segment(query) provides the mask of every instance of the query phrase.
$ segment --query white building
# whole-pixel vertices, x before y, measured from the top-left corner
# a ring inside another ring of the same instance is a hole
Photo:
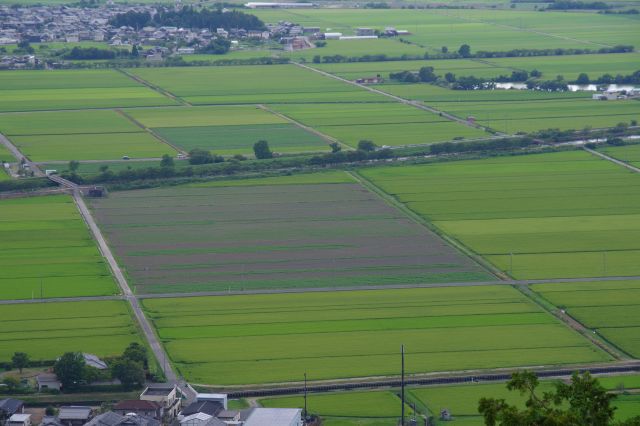
[[[19,413],[21,414],[13,414],[6,423],[6,426],[30,426],[32,425],[31,418],[31,414],[25,414]]]
[[[243,426],[303,426],[301,411],[300,409],[278,408],[254,408],[249,414]]]

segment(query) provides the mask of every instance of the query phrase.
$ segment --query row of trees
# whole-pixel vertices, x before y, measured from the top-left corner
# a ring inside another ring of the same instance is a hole
[[[484,58],[517,57],[555,56],[572,55],[595,54],[624,53],[632,52],[635,48],[630,45],[619,45],[612,47],[605,47],[598,49],[582,49],[566,48],[544,49],[515,49],[507,51],[482,51],[472,52],[469,44],[463,44],[454,52],[450,52],[448,47],[442,46],[439,53],[432,53],[426,52],[422,55],[411,55],[391,56],[383,54],[358,56],[328,55],[324,56],[316,55],[312,58],[312,63],[337,63],[360,62],[406,61],[409,60],[438,60],[468,58]]]
[[[129,11],[115,16],[108,22],[115,27],[128,26],[138,29],[147,26],[172,26],[186,28],[206,28],[213,31],[217,28],[223,28],[227,29],[236,28],[242,28],[248,30],[262,30],[266,28],[263,22],[254,15],[247,14],[236,10],[223,12],[223,9],[209,9],[205,8],[199,9],[190,6],[186,6],[177,11],[172,8],[161,8],[157,14],[153,16],[147,12],[141,12]]]
[[[63,59],[74,60],[110,60],[118,58],[136,58],[140,57],[138,48],[134,45],[130,51],[122,49],[117,50],[107,49],[102,49],[94,47],[75,47],[69,51],[61,55]]]

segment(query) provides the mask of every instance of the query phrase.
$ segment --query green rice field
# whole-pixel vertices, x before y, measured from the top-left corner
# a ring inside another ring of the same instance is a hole
[[[635,144],[633,145],[621,146],[617,147],[611,146],[599,146],[598,151],[616,159],[620,160],[637,167],[640,166],[640,144]]]
[[[160,157],[164,154],[175,154],[175,150],[138,126],[121,113],[113,110],[85,110],[83,111],[65,111],[0,114],[0,131],[8,137],[24,155],[37,162],[68,160],[110,160],[119,159],[124,156],[143,158]]]
[[[580,130],[586,127],[597,128],[612,127],[621,122],[628,123],[632,120],[640,120],[640,102],[635,100],[601,101],[592,100],[589,92],[576,93],[572,92],[556,93],[535,92],[522,90],[494,90],[472,91],[450,90],[426,84],[403,84],[401,85],[385,85],[381,87],[384,91],[399,96],[422,101],[428,105],[462,118],[473,116],[478,123],[505,133],[531,132],[554,128],[565,130],[569,129]]]
[[[608,282],[565,283],[560,285],[540,284],[532,286],[533,290],[540,294],[551,303],[565,310],[567,314],[584,324],[587,328],[595,330],[599,335],[634,357],[640,357],[640,313],[638,309],[640,302],[640,281],[616,281]]]
[[[85,224],[81,218],[71,197],[64,195],[11,199],[0,201],[0,253],[0,299],[20,299],[108,295],[117,294],[115,283]]]
[[[224,385],[300,381],[305,371],[314,380],[372,376],[397,375],[400,344],[406,347],[406,367],[409,374],[433,371],[593,362],[607,360],[608,356],[556,320],[516,290],[507,286],[489,287],[458,287],[423,289],[258,295],[169,299],[145,299],[142,304],[157,330],[174,365],[190,382]]]
[[[379,75],[387,80],[390,73],[394,73],[404,71],[417,71],[422,67],[428,66],[433,67],[436,74],[444,76],[448,72],[454,73],[457,77],[464,76],[472,76],[490,78],[500,75],[510,75],[512,70],[504,67],[498,67],[479,61],[467,59],[458,59],[454,60],[426,60],[404,61],[366,62],[337,63],[319,64],[313,64],[312,67],[328,72],[346,79],[355,80],[359,78],[372,77]]]
[[[307,408],[309,412],[320,416],[324,424],[333,425],[344,423],[350,425],[385,426],[396,426],[400,415],[401,399],[392,391],[359,391],[357,392],[349,392],[314,394],[309,394],[307,402]],[[271,408],[282,408],[291,407],[304,408],[304,401],[302,396],[267,398],[258,400],[261,406]],[[405,411],[407,415],[412,414],[412,409],[407,404]]]
[[[640,247],[638,243],[640,203],[637,189],[640,182],[638,175],[612,163],[583,152],[566,152],[414,166],[365,169],[361,174],[432,223],[439,229],[482,256],[504,273],[520,279],[616,276],[634,276],[640,274]]]
[[[119,355],[132,342],[142,342],[132,321],[127,303],[123,301],[84,301],[82,302],[64,302],[11,305],[0,305],[0,361],[9,362],[13,353],[17,350],[27,353],[32,361],[53,361],[66,352],[76,351],[90,353],[103,357],[111,357]]]
[[[0,111],[20,111],[73,109],[142,106],[176,105],[175,101],[138,83],[123,74],[113,70],[78,70],[44,71],[21,71],[4,71],[0,76]]]
[[[150,128],[164,139],[186,151],[196,148],[209,150],[219,154],[251,154],[253,145],[257,140],[266,139],[275,152],[315,152],[328,150],[328,143],[320,137],[301,128],[274,114],[256,106],[222,106],[206,107],[178,108],[131,109],[126,112],[137,121]]]
[[[272,65],[268,66],[237,66],[180,68],[179,76],[173,68],[157,68],[137,69],[131,72],[147,81],[168,91],[194,105],[219,104],[246,104],[279,103],[349,102],[384,101],[384,98],[364,90],[320,75],[293,65]],[[255,78],[257,74],[261,78]]]
[[[379,146],[393,146],[439,142],[459,138],[471,138],[487,136],[483,131],[456,123],[423,110],[398,103],[385,103],[345,104],[319,104],[279,105],[273,106],[274,109],[304,124],[312,127],[353,147],[357,147],[358,141],[363,140],[371,140]]]

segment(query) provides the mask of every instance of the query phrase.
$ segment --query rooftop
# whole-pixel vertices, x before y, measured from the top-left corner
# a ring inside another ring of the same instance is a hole
[[[114,410],[156,410],[161,406],[157,402],[153,401],[141,400],[123,400],[114,405]]]
[[[175,388],[174,386],[166,385],[163,385],[159,386],[150,386],[145,389],[142,394],[143,395],[160,396],[167,396],[171,394],[174,390]]]
[[[275,408],[255,408],[250,414],[244,426],[279,426],[291,424],[295,419],[300,417],[301,413],[301,409]]]
[[[62,420],[85,420],[91,417],[92,408],[84,406],[64,406],[60,408],[58,418]]]
[[[9,419],[10,424],[11,423],[23,423],[31,418],[31,414],[13,414]]]

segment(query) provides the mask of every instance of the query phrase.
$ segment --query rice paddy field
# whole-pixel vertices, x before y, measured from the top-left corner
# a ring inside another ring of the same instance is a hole
[[[86,70],[26,71],[4,71],[0,76],[0,111],[19,111],[77,109],[115,107],[176,105],[175,101],[139,83],[119,72],[114,70]]]
[[[426,165],[366,169],[359,173],[432,223],[440,230],[484,257],[498,269],[516,278],[567,278],[613,276],[634,276],[640,274],[640,248],[637,241],[640,200],[637,195],[638,175],[607,161],[581,151],[565,152]]]
[[[117,294],[115,283],[71,197],[63,195],[0,200],[0,242],[0,299],[19,299],[108,295]]]
[[[160,157],[164,154],[176,154],[175,149],[159,140],[135,124],[120,112],[113,110],[85,110],[81,111],[62,111],[0,114],[0,131],[7,136],[24,155],[37,162],[71,160],[114,160],[126,155],[130,157],[147,158]]]
[[[84,301],[82,302],[63,302],[14,305],[0,305],[0,362],[8,362],[16,350],[28,353],[32,361],[53,361],[64,353],[71,351],[87,352],[103,357],[110,357],[118,355],[132,342],[142,342],[132,321],[127,303],[123,301]]]
[[[307,403],[307,407],[309,412],[322,417],[323,425],[340,425],[393,426],[397,425],[401,405],[401,401],[394,391],[370,391],[348,392],[316,394],[310,394]],[[302,396],[259,399],[260,406],[271,408],[282,408],[291,407],[304,408],[304,401]],[[413,410],[407,405],[404,409],[408,416]]]
[[[310,126],[355,148],[360,140],[371,140],[379,146],[393,146],[430,143],[450,140],[456,138],[475,138],[489,135],[481,130],[456,123],[426,111],[399,103],[381,103],[351,104],[344,103],[340,104],[318,104],[274,105],[273,109],[308,126]]]
[[[354,80],[365,77],[373,77],[379,74],[384,78],[388,79],[389,73],[394,73],[404,71],[417,71],[422,67],[428,66],[433,67],[436,74],[444,76],[446,73],[451,72],[458,76],[471,76],[491,78],[501,75],[510,75],[513,70],[503,67],[493,66],[484,62],[467,59],[458,59],[454,60],[426,60],[404,61],[366,62],[335,63],[319,64],[312,64],[313,67],[347,79]]]
[[[399,85],[385,85],[381,87],[384,91],[399,96],[422,101],[428,105],[463,118],[474,116],[478,123],[505,133],[532,132],[553,128],[581,130],[586,127],[597,128],[612,127],[621,122],[627,123],[640,118],[640,102],[633,100],[624,100],[604,102],[592,100],[589,92],[540,93],[522,90],[493,90],[471,91],[450,90],[425,84],[403,84]]]
[[[223,385],[301,381],[305,372],[314,380],[393,375],[397,374],[400,345],[405,344],[407,373],[534,365],[557,365],[608,360],[608,356],[540,308],[511,286],[485,286],[395,290],[251,295],[215,297],[143,299],[143,306],[156,328],[174,365],[190,382]]]
[[[288,185],[271,185],[222,187],[218,184],[112,193],[107,199],[91,200],[95,215],[138,293],[188,292],[211,290],[220,291],[265,288],[333,287],[434,282],[487,280],[490,276],[469,259],[461,255],[425,228],[415,223],[343,174],[339,183],[325,183],[321,173],[316,184],[309,175],[298,185],[295,177],[284,177]]]
[[[263,139],[268,141],[272,150],[279,152],[309,152],[328,151],[328,142],[315,134],[307,131],[277,115],[256,106],[220,106],[210,107],[205,106],[189,108],[182,107],[174,108],[134,109],[128,110],[127,114],[146,127],[150,128],[164,139],[186,151],[196,148],[209,150],[221,155],[238,154],[251,154],[253,145],[257,141]]]
[[[436,425],[457,425],[481,426],[485,424],[477,409],[481,397],[504,399],[510,404],[524,407],[526,398],[518,393],[507,391],[505,383],[469,383],[458,385],[419,387],[410,386],[406,390],[408,405],[416,404],[418,414],[433,416]],[[333,393],[309,393],[307,400],[308,411],[323,418],[323,424],[346,426],[395,426],[400,416],[400,408],[399,389],[387,390],[352,391]],[[615,420],[622,421],[635,416],[640,409],[640,396],[635,394],[618,394],[612,405],[616,407]],[[605,389],[613,391],[634,391],[640,388],[640,376],[634,375],[610,376],[599,376],[598,380]],[[258,399],[259,405],[266,407],[304,407],[303,396]],[[554,382],[550,380],[542,381],[538,389],[540,393],[554,390]],[[438,417],[442,409],[447,409],[455,418],[450,421],[440,421]],[[412,414],[411,407],[406,407],[405,412],[407,416]]]
[[[557,48],[588,48],[597,49],[604,45],[627,44],[638,45],[637,17],[630,15],[601,15],[590,13],[576,13],[524,11],[502,11],[490,9],[474,10],[394,9],[390,10],[362,9],[316,9],[312,10],[259,10],[251,12],[266,22],[290,21],[307,26],[318,26],[323,31],[342,32],[346,35],[354,34],[357,27],[368,27],[382,30],[388,26],[410,31],[413,35],[402,37],[427,51],[436,52],[443,46],[448,46],[450,50],[457,50],[461,44],[469,44],[473,51],[481,50],[498,51],[526,48],[536,49]]]
[[[283,103],[346,102],[384,101],[384,98],[354,86],[331,79],[293,65],[271,65],[267,66],[237,66],[180,68],[180,77],[177,77],[176,69],[168,68],[149,68],[131,70],[135,75],[153,84],[162,88],[194,105],[219,104],[244,104]]]
[[[640,166],[640,144],[635,145],[631,145],[615,147],[613,146],[608,146],[598,147],[598,151],[616,159],[620,160],[637,167]]]
[[[567,283],[557,286],[546,284],[533,285],[532,289],[541,295],[550,302],[566,311],[566,313],[580,322],[586,327],[595,331],[606,340],[635,358],[640,357],[640,315],[638,308],[640,301],[640,281],[630,281]]]

